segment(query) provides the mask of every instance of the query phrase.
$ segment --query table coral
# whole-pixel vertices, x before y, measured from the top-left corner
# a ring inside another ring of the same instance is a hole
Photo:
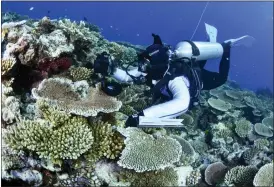
[[[125,129],[119,128],[119,132],[126,137],[125,144],[125,148],[122,152],[122,154],[118,161],[118,165],[124,168],[131,169],[135,170],[137,172],[141,172],[155,170],[163,169],[172,165],[173,163],[178,162],[182,154],[182,147],[178,141],[170,137],[159,137],[156,139],[151,135],[144,133],[141,129],[135,128],[129,128],[131,127]]]
[[[95,88],[90,87],[88,93],[86,97],[81,99],[80,95],[74,89],[72,81],[68,79],[55,78],[46,79],[42,81],[38,88],[34,88],[32,91],[33,96],[38,99],[39,98],[43,98],[53,102],[59,110],[63,110],[69,113],[72,113],[77,115],[81,115],[86,117],[91,116],[96,116],[98,112],[110,113],[119,110],[122,104],[122,102],[118,100],[114,97],[109,96],[102,91],[100,86],[98,83]]]

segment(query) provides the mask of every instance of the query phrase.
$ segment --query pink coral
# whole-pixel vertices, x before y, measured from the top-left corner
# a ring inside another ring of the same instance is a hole
[[[66,57],[62,57],[60,58],[51,60],[47,59],[43,59],[42,62],[39,63],[38,68],[41,72],[46,73],[52,74],[67,70],[72,65],[72,61],[71,58]]]

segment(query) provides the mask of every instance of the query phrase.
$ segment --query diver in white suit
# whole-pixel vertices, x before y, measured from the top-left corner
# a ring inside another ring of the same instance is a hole
[[[178,43],[174,51],[172,51],[170,46],[164,44],[158,35],[152,34],[154,40],[153,44],[147,47],[142,53],[138,54],[138,67],[130,71],[118,69],[108,53],[104,52],[98,56],[94,64],[94,69],[95,73],[101,73],[104,75],[109,75],[121,82],[132,82],[137,84],[144,83],[150,86],[154,101],[160,98],[164,98],[165,102],[151,106],[129,117],[125,126],[139,126],[139,116],[158,118],[174,118],[184,113],[197,104],[201,90],[208,90],[216,88],[222,85],[227,81],[230,67],[230,54],[231,46],[241,40],[246,40],[246,36],[241,38],[228,40],[222,43],[216,43],[217,32],[211,33],[207,30],[209,38],[209,42],[194,42],[186,40]],[[218,72],[212,72],[204,69],[207,59],[221,58]],[[106,93],[113,96],[118,95],[122,89],[109,83],[103,82],[103,89]],[[206,24],[207,28],[215,28]]]

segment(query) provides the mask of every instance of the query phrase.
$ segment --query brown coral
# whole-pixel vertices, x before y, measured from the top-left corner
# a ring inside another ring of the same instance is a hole
[[[8,71],[12,69],[12,68],[15,64],[16,63],[16,59],[12,57],[11,58],[3,59],[1,61],[1,75],[5,75]]]
[[[95,88],[90,87],[87,95],[85,98],[80,98],[79,94],[77,94],[74,88],[74,85],[71,80],[67,79],[55,78],[49,78],[51,79],[46,79],[41,83],[37,89],[35,87],[32,91],[35,98],[42,98],[46,99],[50,101],[56,105],[57,109],[61,110],[78,115],[81,115],[86,117],[91,116],[96,116],[99,112],[108,113],[114,112],[119,110],[123,102],[117,100],[115,97],[108,96],[108,95],[101,91],[101,87],[98,83]]]

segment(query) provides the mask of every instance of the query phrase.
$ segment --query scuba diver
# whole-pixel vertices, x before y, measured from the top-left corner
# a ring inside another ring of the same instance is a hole
[[[150,118],[159,118],[170,119],[179,116],[189,110],[199,102],[199,97],[201,90],[208,90],[216,88],[222,85],[227,81],[230,67],[230,55],[231,47],[240,40],[244,40],[249,37],[246,36],[236,39],[227,40],[220,44],[216,42],[217,32],[212,32],[215,28],[209,25],[205,25],[208,27],[207,32],[209,38],[209,42],[194,42],[187,40],[178,43],[174,51],[172,51],[171,46],[164,44],[159,35],[152,34],[154,40],[152,45],[148,46],[145,50],[138,55],[138,67],[132,70],[128,71],[129,64],[126,70],[119,69],[113,61],[108,53],[104,52],[97,56],[94,65],[94,72],[103,74],[105,76],[109,75],[121,82],[132,82],[136,84],[146,84],[151,87],[151,92],[153,97],[153,101],[163,98],[165,102],[151,106],[129,117],[126,122],[126,126],[142,127],[139,123],[139,117],[142,116]],[[103,82],[102,90],[112,96],[118,95],[121,91],[121,86],[117,83]],[[213,72],[209,71],[204,68],[208,59],[220,58],[221,57],[219,68],[219,72]]]

